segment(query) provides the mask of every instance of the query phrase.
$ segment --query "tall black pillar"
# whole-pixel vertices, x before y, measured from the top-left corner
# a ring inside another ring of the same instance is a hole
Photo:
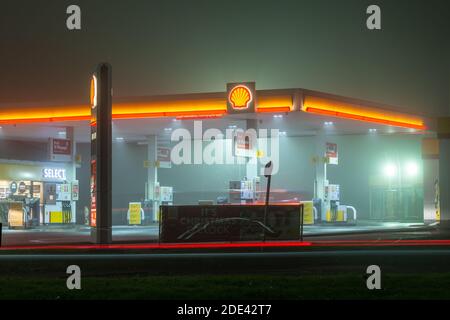
[[[439,189],[440,211],[440,227],[443,232],[450,234],[450,164],[450,117],[442,117],[438,119],[438,126],[439,150]]]
[[[111,66],[106,63],[101,63],[92,77],[91,86],[91,187],[91,241],[98,244],[106,244],[111,243],[112,237],[111,183],[112,175],[112,153],[111,149],[112,139],[112,83]]]

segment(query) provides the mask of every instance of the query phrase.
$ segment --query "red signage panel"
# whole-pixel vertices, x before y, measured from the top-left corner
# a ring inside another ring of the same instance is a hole
[[[53,139],[52,142],[52,153],[56,155],[71,155],[71,141],[68,139]]]

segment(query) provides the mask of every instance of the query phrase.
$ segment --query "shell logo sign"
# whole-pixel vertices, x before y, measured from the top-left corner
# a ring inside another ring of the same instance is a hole
[[[227,84],[227,113],[250,113],[255,112],[255,82],[248,82],[246,83],[231,83]]]
[[[239,85],[232,89],[229,95],[229,100],[232,105],[233,109],[246,109],[253,98],[251,92],[246,86],[242,85],[243,86]]]

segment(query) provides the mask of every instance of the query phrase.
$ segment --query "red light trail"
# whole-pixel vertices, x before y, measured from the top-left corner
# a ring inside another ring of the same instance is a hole
[[[236,243],[183,243],[163,244],[159,243],[145,244],[115,244],[105,245],[85,244],[63,245],[44,245],[22,246],[4,246],[0,248],[1,251],[26,250],[128,250],[135,250],[180,249],[222,249],[245,248],[289,248],[332,247],[386,247],[425,246],[450,246],[450,240],[363,240],[359,241],[351,240],[343,241],[315,241],[311,242],[291,241],[246,242]]]

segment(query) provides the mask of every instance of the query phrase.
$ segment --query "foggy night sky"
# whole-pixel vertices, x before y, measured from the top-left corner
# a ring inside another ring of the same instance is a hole
[[[304,88],[369,100],[398,106],[407,111],[414,111],[431,115],[450,113],[450,2],[445,0],[423,1],[392,0],[386,1],[345,0],[341,1],[307,0],[288,1],[246,0],[237,1],[225,0],[154,0],[140,1],[136,0],[44,1],[1,0],[0,12],[0,106],[53,103],[88,103],[90,76],[97,63],[105,61],[112,64],[114,96],[130,96],[225,91],[225,83],[236,81],[256,81],[257,89]],[[366,7],[371,4],[378,4],[382,11],[382,31],[370,31],[366,29]],[[71,4],[80,5],[82,13],[82,31],[69,31],[66,27],[66,7]]]

